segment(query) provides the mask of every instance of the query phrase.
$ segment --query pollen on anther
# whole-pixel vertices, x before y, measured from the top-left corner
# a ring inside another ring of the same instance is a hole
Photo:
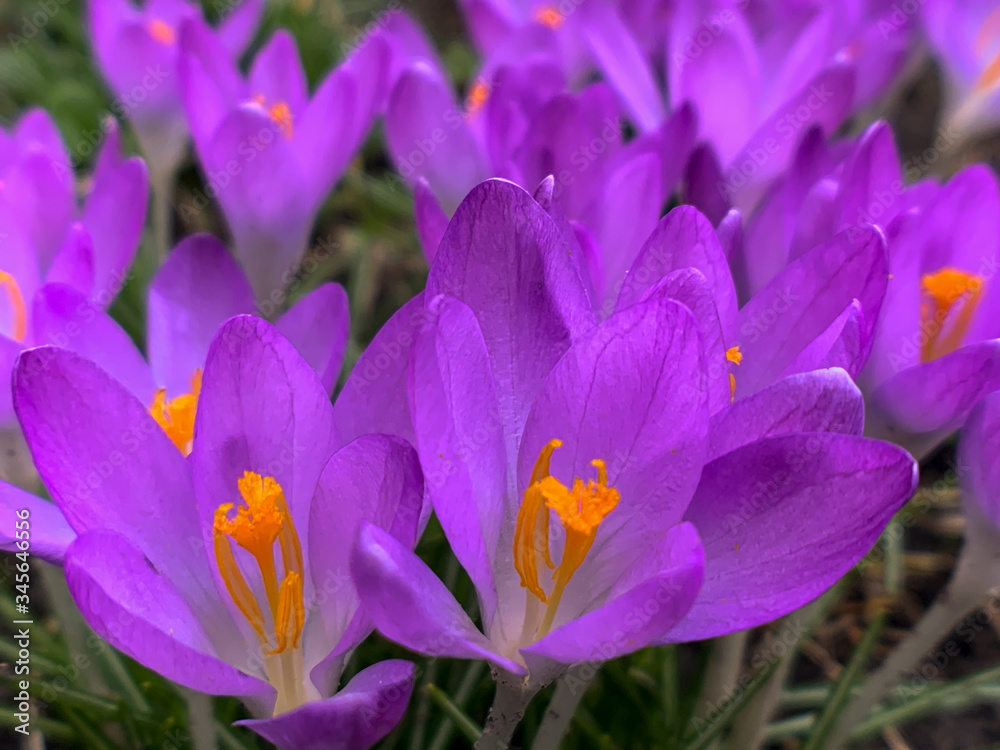
[[[555,8],[551,6],[544,6],[535,11],[533,17],[539,23],[554,29],[560,27],[566,18]]]
[[[159,18],[154,18],[148,22],[147,28],[151,36],[158,42],[165,45],[173,44],[176,40],[176,33],[174,29],[171,25]]]

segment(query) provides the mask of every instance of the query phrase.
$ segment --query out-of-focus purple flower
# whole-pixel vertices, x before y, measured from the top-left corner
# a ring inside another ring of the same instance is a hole
[[[915,485],[915,464],[905,451],[857,436],[861,411],[859,392],[839,370],[796,376],[712,415],[700,322],[661,286],[596,325],[589,296],[556,222],[529,195],[510,183],[492,180],[476,187],[455,213],[435,258],[425,292],[428,318],[412,345],[409,378],[414,430],[431,500],[449,542],[477,588],[485,636],[420,559],[375,527],[362,527],[351,568],[365,605],[383,634],[418,652],[467,658],[484,658],[538,686],[575,662],[606,660],[653,643],[707,638],[766,622],[813,599],[857,561]]]
[[[147,406],[96,365],[68,351],[43,347],[22,354],[14,383],[18,413],[42,479],[76,536],[64,553],[67,585],[88,623],[115,647],[178,683],[211,694],[240,696],[256,718],[242,723],[282,748],[366,748],[385,735],[402,717],[413,684],[412,664],[390,660],[364,669],[341,690],[336,691],[347,656],[372,629],[347,572],[352,537],[363,522],[375,525],[408,549],[414,545],[423,492],[419,463],[413,448],[397,438],[371,434],[344,445],[337,433],[327,390],[290,343],[269,324],[252,316],[237,316],[221,327],[208,352],[192,454],[186,459],[148,413]]]
[[[26,311],[30,323],[27,342],[34,346],[50,345],[76,352],[101,366],[150,409],[151,414],[181,451],[190,452],[202,374],[210,343],[220,325],[234,315],[248,313],[263,315],[274,312],[257,307],[245,275],[220,241],[209,235],[193,235],[180,243],[154,277],[150,288],[147,321],[148,358],[144,358],[128,334],[101,308],[76,289],[64,283],[49,282],[36,289]],[[279,332],[289,339],[315,371],[328,392],[332,392],[339,373],[349,330],[349,314],[346,293],[339,285],[330,283],[311,291],[275,320]],[[24,450],[17,451],[18,461],[4,466],[0,478],[26,487],[35,476]],[[4,437],[15,450],[22,446],[7,389],[7,416]],[[5,349],[11,363],[24,346],[24,342],[11,342]]]
[[[89,189],[81,207],[77,206],[76,178],[55,124],[46,113],[37,110],[26,113],[9,133],[0,131],[0,302],[0,376],[7,378],[17,354],[26,347],[49,343],[37,328],[38,289],[56,283],[73,288],[85,304],[97,310],[109,306],[124,284],[140,240],[146,209],[148,182],[145,166],[138,158],[122,158],[117,127],[112,119],[106,120],[107,137],[99,153]],[[20,447],[9,390],[7,386],[0,387],[0,439],[4,448],[4,459],[0,461],[0,476],[22,484],[32,473]],[[12,450],[14,459],[6,460]]]
[[[188,131],[180,96],[177,65],[180,51],[179,40],[181,27],[186,19],[201,19],[200,5],[184,0],[150,0],[139,8],[129,0],[89,0],[88,14],[89,30],[95,54],[104,76],[115,96],[114,113],[128,118],[135,129],[155,182],[171,178],[179,165],[187,145]],[[217,29],[221,53],[232,59],[237,59],[252,39],[265,4],[263,0],[244,0],[227,14]]]
[[[943,120],[943,129],[954,140],[996,127],[1000,120],[1000,10],[994,2],[975,0],[959,3],[942,0],[930,0],[923,4],[920,13],[923,31],[941,67],[946,87]]]
[[[286,31],[278,31],[257,55],[246,80],[226,55],[222,43],[201,20],[188,19],[181,29],[180,89],[196,149],[212,195],[217,198],[233,236],[236,253],[247,272],[258,300],[268,300],[287,286],[291,269],[307,248],[313,221],[322,203],[360,145],[384,104],[392,53],[383,39],[375,37],[353,50],[350,56],[323,81],[311,98],[293,37]]]
[[[711,181],[711,191],[745,212],[754,205],[761,189],[786,170],[799,134],[814,125],[830,135],[849,115],[884,91],[902,65],[908,49],[909,21],[894,25],[890,35],[882,23],[891,12],[883,2],[861,3],[849,7],[828,2],[747,3],[682,1],[672,5],[669,23],[662,24],[666,38],[658,47],[663,60],[624,63],[613,45],[601,45],[596,37],[590,44],[607,80],[615,87],[637,124],[645,129],[662,121],[661,94],[647,83],[654,78],[647,68],[662,69],[670,109],[686,102],[694,106],[700,125],[699,134],[707,143],[718,174]],[[608,12],[605,3],[589,3],[580,8],[583,13]],[[645,71],[632,73],[638,63]],[[607,24],[591,23],[590,30]]]
[[[696,123],[689,107],[682,107],[659,128],[628,143],[620,106],[608,85],[599,82],[575,92],[566,89],[566,78],[548,45],[516,46],[512,43],[497,47],[474,77],[463,104],[459,103],[448,79],[427,45],[406,44],[411,64],[402,67],[390,97],[386,115],[387,142],[398,171],[414,191],[416,222],[426,254],[432,259],[448,216],[475,185],[489,177],[503,177],[531,190],[547,176],[554,177],[552,191],[567,219],[584,225],[600,238],[625,226],[638,237],[645,237],[677,182],[694,141]],[[407,21],[405,39],[420,35],[416,27]],[[385,34],[392,41],[404,36],[398,29]],[[396,56],[407,60],[407,52]]]
[[[942,186],[929,179],[909,184],[925,176],[917,163],[900,164],[888,125],[878,122],[853,144],[827,144],[816,131],[803,138],[788,174],[773,186],[749,221],[743,244],[734,261],[739,286],[744,295],[763,285],[787,263],[796,263],[806,249],[838,233],[857,239],[874,223],[884,228],[889,256],[887,284],[867,364],[858,379],[869,406],[865,432],[874,437],[893,440],[920,458],[961,425],[981,396],[1000,387],[1000,298],[995,289],[1000,250],[1000,187],[991,171],[982,166],[967,167]]]

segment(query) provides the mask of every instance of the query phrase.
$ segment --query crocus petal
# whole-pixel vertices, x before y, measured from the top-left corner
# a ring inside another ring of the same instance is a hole
[[[316,372],[327,391],[332,393],[340,371],[350,329],[349,306],[346,291],[338,284],[327,282],[298,301],[276,321],[275,326],[279,332],[289,340]]]
[[[667,274],[656,284],[645,292],[642,301],[663,298],[674,299],[689,308],[698,322],[704,354],[709,415],[729,406],[733,397],[730,373],[732,367],[727,358],[723,334],[716,305],[716,298],[708,281],[701,272],[694,268],[682,268]]]
[[[304,560],[309,561],[309,539],[304,533],[317,480],[336,446],[329,395],[308,363],[269,323],[249,315],[233,317],[221,327],[211,345],[206,360],[196,425],[192,461],[195,489],[206,543],[210,546],[214,513],[222,503],[242,504],[236,483],[246,470],[273,477],[282,488],[292,517],[298,527]],[[308,602],[312,582],[307,580],[304,585]]]
[[[452,213],[473,186],[490,176],[485,157],[459,107],[455,104],[451,93],[433,69],[419,61],[402,74],[391,95],[385,120],[386,136],[396,167],[405,180],[412,183],[422,177],[427,181],[446,213]]]
[[[336,646],[339,651],[349,651],[367,634],[363,631],[357,633],[355,644],[340,644],[341,640],[357,610],[359,601],[350,584],[349,561],[354,538],[362,522],[369,522],[390,533],[404,545],[411,549],[415,543],[423,496],[422,476],[416,451],[404,441],[384,435],[368,435],[360,438],[336,452],[325,467],[318,483],[309,516],[310,565],[315,589],[318,593],[317,605],[322,615],[323,634],[327,647],[311,659],[309,651],[315,651],[309,631],[304,638],[307,664],[317,662]]]
[[[414,444],[409,400],[407,394],[407,374],[411,348],[418,334],[427,324],[430,317],[424,306],[424,294],[420,293],[400,308],[378,332],[358,359],[334,405],[334,419],[341,442],[346,443],[361,435],[376,432],[396,435]]]
[[[241,672],[215,656],[207,635],[180,592],[171,581],[154,568],[148,559],[121,534],[103,530],[83,533],[66,551],[65,570],[68,587],[81,613],[92,628],[115,647],[150,668],[176,682],[198,691],[214,695],[262,696],[274,691],[267,683]]]
[[[718,187],[723,184],[724,176],[717,155],[710,144],[703,143],[693,151],[685,167],[686,200],[705,214],[712,224],[718,224],[730,209],[728,192]]]
[[[149,367],[127,333],[103,310],[73,288],[59,284],[46,284],[38,290],[33,300],[31,321],[34,340],[40,343],[52,344],[75,352],[96,363],[132,392],[135,397],[146,404],[151,404],[156,388]]]
[[[584,4],[578,9],[583,13],[582,30],[591,53],[607,79],[616,90],[638,127],[644,131],[653,130],[662,123],[666,116],[664,106],[650,69],[643,54],[613,5],[601,2]]]
[[[339,692],[331,698],[310,702],[298,708],[270,719],[243,720],[235,723],[251,729],[268,741],[280,747],[298,750],[366,750],[384,737],[399,723],[408,705],[415,677],[415,669],[412,663],[400,660],[387,660],[368,667],[360,672]]]
[[[46,283],[57,283],[71,286],[85,296],[90,296],[94,288],[95,268],[93,241],[85,227],[76,221],[71,227],[63,245],[53,260],[45,278]]]
[[[734,344],[737,326],[737,302],[735,289],[724,250],[710,221],[698,210],[689,206],[678,206],[662,218],[648,237],[624,280],[618,299],[617,310],[640,299],[647,289],[668,273],[686,267],[695,268],[703,274],[711,286],[723,331],[724,338],[730,346]]]
[[[674,106],[686,100],[693,102],[698,112],[702,135],[710,142],[724,165],[728,165],[746,143],[752,127],[759,122],[761,111],[761,66],[752,34],[744,17],[739,11],[730,11],[731,23],[719,24],[718,34],[709,44],[703,46],[692,38],[699,28],[690,29],[687,23],[671,25],[670,58],[667,62],[670,96]],[[690,56],[687,49],[693,43],[698,46],[699,54]]]
[[[40,498],[5,482],[0,482],[0,507],[3,513],[3,519],[0,523],[0,550],[11,552],[23,551],[57,565],[62,564],[67,548],[77,536],[57,506],[53,503]],[[18,540],[25,544],[24,550],[18,546]]]
[[[93,178],[93,188],[85,201],[82,222],[93,240],[94,252],[94,286],[91,299],[105,307],[110,304],[124,285],[144,227],[149,186],[147,169],[143,161],[137,157],[125,158],[121,156],[120,134],[112,119],[105,128],[107,135],[98,157]]]
[[[595,234],[603,253],[603,264],[606,276],[604,281],[605,297],[602,309],[607,316],[614,307],[615,295],[627,271],[631,267],[644,243],[656,225],[665,198],[660,158],[655,154],[644,153],[620,167],[609,178],[602,193],[590,208]]]
[[[862,225],[876,221],[883,226],[892,218],[899,209],[898,197],[903,187],[903,177],[891,130],[887,123],[880,121],[869,127],[845,163],[838,196],[840,218],[839,225],[844,226],[851,224]]]
[[[472,621],[442,582],[418,556],[388,533],[370,524],[363,523],[351,555],[351,574],[364,606],[383,635],[410,649],[432,656],[449,656],[457,658],[485,659],[515,674],[524,674],[524,668],[496,652],[494,645],[478,631]]]
[[[695,489],[707,449],[707,410],[704,366],[697,321],[685,307],[670,299],[658,299],[628,308],[599,325],[566,353],[545,381],[527,419],[518,457],[518,490],[523,493],[541,449],[555,438],[563,444],[551,457],[551,474],[570,487],[575,477],[591,478],[594,471],[591,461],[605,460],[609,485],[616,487],[621,497],[617,507],[601,522],[593,547],[566,590],[561,607],[570,613],[579,612],[600,591],[606,589],[651,541],[680,520]],[[500,549],[511,557],[509,568],[513,568],[513,543]]]
[[[683,523],[669,530],[654,546],[651,554],[647,551],[610,591],[607,602],[595,609],[556,628],[542,639],[521,651],[532,673],[536,672],[533,663],[541,657],[565,664],[602,661],[626,654],[645,647],[663,636],[688,613],[697,596],[705,574],[705,555],[695,529],[691,524]]]
[[[851,227],[792,262],[739,312],[739,341],[744,356],[738,372],[746,393],[755,391],[775,381],[800,352],[832,323],[855,298],[860,299],[865,315],[870,308],[877,314],[887,281],[887,258],[884,235],[875,227],[860,229]]]
[[[709,460],[766,437],[782,434],[801,432],[833,432],[856,435],[861,433],[864,420],[864,404],[861,392],[843,369],[834,368],[791,375],[766,388],[736,402],[729,408],[713,415],[710,422]]]
[[[238,57],[246,48],[252,40],[261,18],[265,5],[265,0],[243,0],[239,5],[231,9],[221,21],[218,26],[217,33],[224,46],[234,58]]]
[[[186,238],[170,253],[151,283],[149,294],[147,322],[150,367],[157,385],[167,388],[168,395],[172,397],[189,391],[194,370],[203,368],[210,344],[219,326],[234,315],[252,312],[254,308],[253,292],[243,272],[221,241],[208,234],[197,234]]]
[[[959,475],[964,495],[978,507],[995,526],[1000,527],[1000,392],[984,396],[972,413],[963,429],[958,452]]]
[[[444,293],[466,304],[476,316],[488,350],[500,400],[501,420],[511,442],[515,428],[522,424],[538,386],[575,337],[593,325],[592,307],[575,261],[566,253],[558,227],[530,195],[512,183],[494,179],[475,186],[457,210],[442,241],[426,285],[427,300]]]
[[[25,348],[24,344],[6,336],[0,334],[0,379],[0,383],[10,379],[17,357]],[[10,388],[0,387],[0,431],[5,431],[12,426],[16,429],[17,425],[13,408],[12,393]],[[4,466],[0,462],[0,467]]]
[[[447,227],[448,219],[426,181],[420,178],[414,186],[414,220],[421,245],[428,263],[432,262],[438,247]]]
[[[508,464],[496,388],[484,339],[472,311],[458,300],[443,296],[434,299],[428,309],[432,316],[429,327],[419,334],[411,355],[410,387],[414,429],[431,501],[455,555],[469,574],[479,595],[485,631],[492,632],[498,594],[493,572],[496,567],[513,571],[511,558],[512,540],[500,538],[508,514],[503,510],[507,487]],[[512,629],[520,615],[501,610],[501,615],[510,615],[507,625]]]
[[[287,30],[279,29],[256,55],[249,76],[249,85],[252,96],[263,96],[267,106],[281,101],[288,106],[293,117],[301,115],[308,101],[308,88],[295,40]]]
[[[733,451],[706,465],[696,494],[685,517],[699,530],[706,553],[706,580],[689,614],[661,642],[673,643],[710,638],[763,624],[802,606],[831,586],[869,550],[893,514],[908,500],[916,486],[917,466],[911,457],[897,446],[854,436],[829,433],[802,433],[766,438]]]
[[[961,425],[980,398],[993,391],[1000,390],[1000,340],[995,339],[966,346],[940,358],[905,369],[881,384],[870,396],[867,434],[896,442],[908,448],[914,455],[921,457],[951,432]]]
[[[785,170],[796,148],[796,136],[814,124],[818,124],[826,135],[830,135],[843,121],[849,111],[853,99],[855,72],[851,65],[835,62],[815,76],[810,83],[774,112],[758,129],[728,166],[726,183],[733,205],[747,211],[755,204],[762,187]],[[810,113],[804,118],[800,115],[802,111]]]

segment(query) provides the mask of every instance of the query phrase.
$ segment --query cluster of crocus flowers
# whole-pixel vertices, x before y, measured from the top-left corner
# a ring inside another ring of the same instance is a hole
[[[982,165],[967,166],[942,185],[931,179],[905,184],[925,176],[922,172],[904,173],[887,124],[878,122],[846,149],[824,141],[815,130],[802,138],[789,171],[764,196],[756,212],[748,218],[742,244],[732,260],[740,296],[749,296],[801,261],[803,250],[838,233],[856,246],[873,224],[879,226],[886,239],[888,257],[881,306],[860,311],[860,319],[873,332],[857,379],[867,397],[866,434],[896,442],[922,458],[962,424],[980,397],[1000,387],[1000,320],[996,311],[1000,300],[994,288],[1000,245],[1000,186],[992,172]]]
[[[115,115],[127,118],[135,130],[156,185],[172,179],[184,156],[189,132],[182,105],[178,72],[181,27],[186,20],[202,18],[200,5],[184,0],[149,0],[140,8],[130,0],[88,0],[88,22],[94,53],[105,79],[114,94]],[[265,5],[264,0],[244,0],[232,7],[222,20],[216,33],[227,56],[238,58],[250,43]]]
[[[1000,295],[993,290],[1000,247],[1000,186],[985,166],[968,167],[941,184],[904,173],[885,123],[841,142],[830,135],[891,82],[907,54],[913,21],[878,3],[641,3],[465,0],[461,5],[484,60],[459,97],[422,31],[400,11],[354,48],[311,94],[292,34],[276,31],[242,73],[236,62],[256,30],[263,2],[244,0],[214,30],[186,0],[91,0],[89,19],[99,63],[135,130],[159,188],[177,170],[190,132],[202,171],[232,233],[233,251],[207,233],[179,241],[151,278],[144,354],[106,310],[123,283],[142,231],[147,195],[146,167],[121,155],[117,127],[110,124],[81,210],[69,158],[49,117],[32,111],[0,139],[0,371],[13,371],[13,390],[0,389],[0,428],[21,434],[53,504],[0,482],[0,508],[31,508],[34,552],[59,565],[87,622],[118,649],[185,687],[242,699],[253,718],[242,723],[287,748],[368,748],[400,721],[413,686],[414,665],[394,660],[368,666],[339,688],[350,655],[373,630],[421,654],[488,660],[502,692],[522,703],[577,662],[602,662],[643,648],[720,637],[771,621],[815,600],[862,557],[916,486],[916,461],[966,422],[960,453],[971,540],[957,576],[972,602],[982,581],[995,582],[997,433],[1000,378]],[[323,284],[278,315],[321,206],[378,116],[384,115],[387,152],[414,192],[416,228],[431,268],[425,290],[397,311],[370,343],[331,405],[348,339],[348,297],[338,284]],[[432,510],[479,597],[479,625],[414,549]],[[955,120],[986,110],[998,79],[996,12],[978,8],[973,83]],[[929,1],[924,22],[954,12]],[[3,524],[0,549],[16,538]]]
[[[239,695],[255,717],[242,723],[281,747],[369,747],[395,726],[406,707],[413,680],[413,665],[391,660],[367,667],[337,690],[347,656],[372,629],[347,570],[353,536],[362,524],[373,524],[408,548],[415,544],[423,500],[421,471],[414,449],[396,437],[373,434],[346,442],[337,430],[327,388],[293,346],[272,325],[251,316],[236,316],[220,327],[206,358],[190,455],[186,456],[155,421],[146,405],[98,366],[66,350],[43,347],[22,354],[15,375],[15,402],[35,463],[64,520],[55,517],[43,547],[52,559],[62,559],[69,588],[87,621],[114,646],[180,684],[212,694]],[[7,488],[4,501],[25,501]]]

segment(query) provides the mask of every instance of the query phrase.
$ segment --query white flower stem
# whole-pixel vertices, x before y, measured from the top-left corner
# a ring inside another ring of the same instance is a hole
[[[184,697],[188,712],[188,729],[194,750],[216,750],[217,746],[213,702],[211,696],[186,688],[179,689]]]
[[[549,704],[539,729],[532,744],[532,750],[549,750],[559,747],[569,731],[573,716],[587,688],[596,674],[599,665],[584,664],[575,666],[565,675],[558,680],[554,694]]]
[[[525,710],[531,699],[537,691],[538,687],[528,687],[523,679],[498,669],[496,677],[497,688],[495,697],[482,735],[475,745],[475,750],[508,750],[510,741],[518,725],[523,718]]]

